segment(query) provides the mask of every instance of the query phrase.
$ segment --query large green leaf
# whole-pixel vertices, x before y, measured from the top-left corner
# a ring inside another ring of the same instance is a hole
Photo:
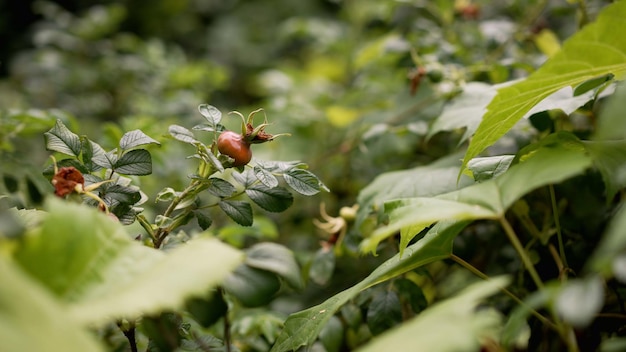
[[[501,323],[501,317],[492,311],[484,309],[476,310],[477,305],[485,298],[495,293],[509,282],[506,277],[499,277],[491,280],[474,284],[465,289],[456,296],[433,306],[423,312],[415,318],[375,339],[358,351],[364,352],[395,351],[406,350],[409,345],[412,351],[436,351],[440,352],[467,351],[476,351],[481,349],[481,339],[497,337]]]
[[[0,318],[0,350],[7,351],[47,351],[54,352],[77,351],[103,351],[86,329],[68,315],[62,304],[43,287],[35,282],[24,273],[4,258],[0,257]]]
[[[591,165],[591,160],[585,153],[583,148],[578,144],[571,146],[558,144],[554,146],[546,146],[530,152],[522,158],[524,161],[512,167],[499,177],[452,192],[440,195],[433,198],[420,197],[404,199],[389,202],[385,205],[390,214],[390,224],[375,231],[373,235],[361,243],[363,251],[375,251],[380,242],[402,229],[410,228],[412,231],[402,231],[400,249],[401,253],[413,237],[429,225],[437,221],[449,219],[459,220],[492,219],[502,217],[507,209],[517,200],[530,191],[541,186],[560,182],[583,171]]]
[[[588,25],[565,42],[561,51],[553,57],[525,80],[499,90],[496,96],[487,107],[487,111],[472,140],[463,161],[463,168],[473,158],[486,148],[494,143],[507,132],[534,106],[553,93],[567,86],[573,87],[593,78],[611,73],[619,79],[626,73],[626,38],[621,31],[616,29],[626,27],[626,1],[620,1],[604,8],[594,23]]]
[[[140,130],[133,130],[128,132],[123,135],[120,141],[120,147],[122,150],[126,150],[140,146],[150,144],[154,144],[159,145],[161,143],[148,136]]]
[[[81,151],[81,144],[80,137],[72,132],[65,126],[61,120],[57,120],[55,126],[49,131],[44,133],[46,144],[46,149],[77,157]]]
[[[114,166],[115,171],[121,174],[130,175],[148,175],[152,173],[152,161],[150,153],[146,150],[142,149],[135,149],[137,150],[132,150],[126,153],[120,158],[116,162]]]
[[[453,240],[457,235],[467,224],[466,222],[440,222],[431,229],[425,237],[407,248],[403,257],[398,254],[384,262],[366,278],[354,286],[330,298],[318,305],[290,315],[271,352],[279,352],[296,350],[300,347],[310,344],[314,341],[330,318],[348,301],[364,290],[377,284],[429,263],[446,258],[451,254]]]
[[[593,137],[594,140],[603,140],[624,139],[626,136],[626,118],[624,118],[624,112],[626,109],[626,82],[620,82],[614,94],[607,103],[602,111],[597,123],[596,130]]]
[[[99,324],[124,317],[134,317],[147,313],[153,313],[182,306],[184,300],[190,296],[201,295],[217,284],[244,259],[240,252],[216,240],[198,238],[166,254],[160,251],[146,247],[130,239],[120,224],[93,208],[64,202],[54,199],[47,203],[48,214],[40,227],[27,236],[16,251],[15,258],[22,268],[70,306],[72,314],[82,322]]]

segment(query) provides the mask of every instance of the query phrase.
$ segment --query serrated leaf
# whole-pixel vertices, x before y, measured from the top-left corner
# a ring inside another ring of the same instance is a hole
[[[202,230],[206,230],[207,229],[211,226],[212,222],[212,218],[207,214],[201,211],[195,209],[194,214],[197,220],[198,224]]]
[[[52,352],[75,351],[104,351],[86,328],[67,315],[64,305],[47,291],[46,288],[36,282],[4,257],[0,257],[0,276],[2,280],[0,287],[0,307],[2,307],[2,324],[0,324],[0,337],[3,351],[48,351]]]
[[[237,189],[229,182],[220,178],[209,178],[209,185],[207,191],[214,195],[218,197],[228,197],[232,195]]]
[[[218,109],[211,105],[206,104],[202,104],[198,106],[198,110],[202,116],[206,119],[209,124],[209,125],[216,126],[220,123],[222,117],[222,113]]]
[[[127,204],[131,205],[135,204],[140,201],[141,195],[139,189],[135,187],[130,187],[114,184],[109,186],[103,185],[103,188],[101,192],[101,196],[105,202],[114,200],[123,204]]]
[[[303,288],[303,282],[300,272],[300,268],[291,250],[284,246],[279,244],[268,242],[263,242],[250,247],[246,252],[246,258],[245,263],[252,267],[272,272],[285,279],[290,286],[297,289]]]
[[[374,252],[380,242],[400,230],[410,227],[412,231],[403,231],[401,235],[400,253],[415,235],[435,222],[448,219],[461,220],[494,219],[502,217],[507,209],[517,200],[528,192],[540,186],[557,183],[582,172],[591,166],[591,161],[580,144],[572,147],[558,144],[552,147],[545,147],[532,151],[523,162],[512,167],[499,177],[452,192],[429,198],[421,197],[402,199],[385,203],[390,219],[389,225],[378,229],[360,245],[362,250]]]
[[[284,352],[296,350],[300,347],[311,344],[317,337],[322,329],[333,315],[347,302],[364,290],[375,285],[434,261],[448,257],[452,251],[452,242],[454,238],[467,224],[462,222],[457,223],[451,222],[440,222],[431,229],[427,235],[406,249],[407,255],[402,257],[398,254],[384,262],[367,277],[355,285],[337,294],[318,305],[290,315],[285,322],[283,330],[272,347],[271,352]]]
[[[113,169],[118,160],[117,151],[113,150],[109,152],[105,152],[99,145],[92,145],[93,154],[92,159],[93,163],[101,167],[108,169]]]
[[[277,178],[269,171],[265,169],[258,166],[254,166],[253,170],[256,177],[259,181],[269,188],[277,187],[279,183]]]
[[[510,130],[530,109],[551,94],[567,86],[576,86],[592,78],[611,73],[619,79],[626,73],[626,36],[614,29],[626,26],[626,2],[620,1],[607,6],[601,11],[595,22],[587,25],[565,42],[561,51],[559,52],[525,80],[499,90],[496,96],[487,107],[487,111],[472,140],[463,161],[463,169],[468,162]]]
[[[245,226],[251,226],[253,222],[253,215],[252,208],[248,202],[243,201],[223,200],[218,203],[219,207],[233,220],[240,225]]]
[[[142,149],[135,149],[137,150],[132,150],[124,154],[115,164],[113,169],[117,172],[121,174],[130,175],[148,175],[152,173],[152,161],[150,153],[146,150]]]
[[[283,177],[286,183],[295,191],[303,195],[309,196],[314,195],[320,192],[321,188],[319,179],[314,174],[307,170],[301,169],[292,169],[283,174]]]
[[[387,290],[380,290],[375,292],[374,296],[368,307],[367,316],[367,324],[373,334],[377,335],[400,323],[402,320],[402,311],[399,298],[396,292]]]
[[[220,283],[227,274],[243,261],[242,253],[214,239],[197,238],[167,253],[146,247],[130,239],[122,225],[93,208],[61,201],[56,199],[50,199],[46,206],[49,212],[40,228],[25,239],[15,253],[15,261],[34,278],[67,304],[69,315],[86,324],[102,325],[120,318],[135,318],[141,315],[180,308],[187,298],[204,294],[209,289]]]
[[[419,341],[420,350],[429,351],[469,351],[480,350],[481,342],[485,339],[497,339],[500,330],[502,317],[487,309],[475,309],[484,298],[494,294],[507,285],[509,281],[506,277],[497,277],[487,281],[481,282],[471,285],[452,298],[441,302],[427,309],[419,315],[367,344],[358,350],[362,352],[396,351],[405,349],[407,341]],[[445,333],[437,334],[431,333],[435,331],[445,331]]]
[[[61,120],[57,120],[55,126],[44,134],[47,150],[54,151],[77,157],[81,154],[81,144],[80,137],[68,129]]]
[[[125,133],[122,137],[120,141],[120,147],[122,150],[126,150],[140,146],[144,145],[153,144],[159,145],[161,143],[148,136],[145,133],[138,129],[136,129]]]
[[[174,138],[182,142],[194,145],[199,142],[195,139],[195,137],[191,131],[184,127],[177,125],[170,125],[168,129],[169,134]]]
[[[470,160],[467,167],[471,171],[474,178],[477,182],[485,181],[498,176],[505,172],[511,164],[515,156],[513,155],[500,155],[502,156],[484,157],[478,157]]]
[[[293,203],[293,195],[283,187],[268,188],[262,185],[257,185],[247,188],[245,191],[249,198],[256,204],[262,208],[271,212],[281,212],[289,208]]]

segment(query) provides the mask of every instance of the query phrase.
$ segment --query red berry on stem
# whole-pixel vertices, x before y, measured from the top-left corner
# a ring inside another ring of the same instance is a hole
[[[220,153],[228,156],[234,160],[232,167],[233,166],[237,167],[239,166],[243,166],[249,163],[252,157],[252,152],[250,148],[250,143],[244,139],[243,135],[230,131],[225,131],[220,134],[217,143],[218,149]]]

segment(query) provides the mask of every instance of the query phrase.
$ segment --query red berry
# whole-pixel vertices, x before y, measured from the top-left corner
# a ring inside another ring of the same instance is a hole
[[[234,160],[232,166],[238,167],[239,166],[243,166],[249,163],[252,157],[252,152],[250,148],[250,143],[245,140],[242,135],[231,131],[225,131],[220,134],[217,143],[218,149],[220,153],[228,156]]]

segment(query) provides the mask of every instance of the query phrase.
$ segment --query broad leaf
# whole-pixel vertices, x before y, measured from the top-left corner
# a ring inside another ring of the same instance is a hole
[[[109,152],[105,152],[99,145],[92,145],[92,152],[93,150],[92,162],[97,165],[104,168],[109,169],[113,169],[118,160],[117,151],[115,150]]]
[[[398,295],[394,290],[381,290],[375,292],[374,296],[368,307],[367,316],[367,324],[371,332],[375,335],[377,335],[397,325],[402,322],[402,309]]]
[[[133,130],[128,132],[123,135],[120,141],[120,147],[122,150],[126,150],[140,146],[144,145],[153,144],[159,145],[161,143],[148,136],[140,130],[136,129],[138,130]]]
[[[418,350],[427,351],[473,351],[480,350],[482,339],[497,339],[501,323],[501,317],[492,311],[485,309],[477,310],[476,308],[481,301],[506,286],[509,280],[503,277],[499,277],[491,280],[474,284],[465,289],[456,296],[441,302],[429,308],[413,319],[377,338],[358,350],[362,352],[397,351],[406,350],[406,346],[419,346]]]
[[[101,197],[106,201],[110,201],[114,200],[121,203],[126,204],[134,204],[140,201],[141,198],[141,194],[138,188],[124,186],[115,184],[109,186],[105,184],[102,187]]]
[[[452,192],[440,195],[433,198],[417,197],[388,202],[385,206],[390,216],[390,224],[375,231],[373,235],[363,241],[361,247],[363,251],[375,251],[380,242],[404,228],[410,227],[412,231],[403,231],[401,236],[400,253],[415,235],[434,222],[449,219],[461,220],[494,219],[502,217],[508,208],[517,200],[530,191],[541,186],[560,182],[568,178],[581,173],[591,165],[591,160],[580,145],[568,146],[557,145],[553,147],[546,146],[533,151],[521,158],[525,161],[512,167],[499,177]]]
[[[304,286],[300,272],[300,268],[296,261],[293,253],[286,247],[279,244],[268,242],[263,242],[253,246],[246,251],[246,258],[245,263],[250,266],[272,272],[284,278],[289,285],[294,288],[300,289]]]
[[[71,315],[85,323],[98,325],[122,318],[133,318],[143,314],[157,313],[161,311],[180,308],[187,298],[203,294],[209,289],[220,283],[243,259],[240,252],[216,240],[206,239],[195,239],[166,254],[160,251],[146,247],[130,239],[122,225],[93,208],[52,199],[47,204],[48,213],[41,227],[26,237],[14,254],[16,262],[33,277],[69,306]]]
[[[224,280],[223,286],[226,291],[236,297],[244,306],[251,307],[256,307],[264,305],[271,301],[280,288],[280,281],[274,273],[264,270],[255,268],[245,264],[240,266]]]
[[[170,125],[168,129],[169,134],[174,138],[182,142],[194,145],[198,142],[192,132],[186,128],[178,125]]]
[[[132,150],[124,154],[115,164],[113,169],[117,172],[121,174],[130,175],[148,175],[152,173],[152,161],[150,153],[146,150],[142,149],[138,149],[136,150]]]
[[[54,151],[77,157],[81,154],[81,144],[80,137],[72,132],[65,126],[61,120],[57,120],[55,126],[47,132],[44,133],[47,150]]]
[[[240,225],[245,226],[251,226],[253,222],[253,217],[252,208],[248,202],[243,201],[223,200],[218,203],[220,208],[233,220]]]
[[[267,188],[266,186],[262,185],[248,187],[245,191],[249,198],[255,203],[265,210],[272,212],[281,212],[289,208],[293,203],[293,197],[291,193],[282,187]]]
[[[206,119],[209,125],[214,127],[215,128],[220,122],[222,117],[222,113],[218,109],[213,106],[206,104],[202,104],[198,106],[198,110],[202,116]]]
[[[311,344],[317,337],[322,329],[332,316],[347,302],[352,299],[363,290],[424,265],[448,257],[452,251],[453,238],[468,224],[463,222],[454,223],[442,222],[433,227],[426,236],[406,249],[406,255],[402,257],[398,254],[383,263],[366,278],[354,286],[337,294],[318,305],[290,315],[285,324],[283,330],[277,339],[276,344],[272,347],[271,352],[293,351],[303,346]]]
[[[487,111],[471,142],[463,161],[463,169],[469,161],[495,142],[506,133],[534,106],[553,93],[567,86],[574,87],[590,79],[611,73],[619,80],[626,71],[626,37],[615,28],[623,28],[626,24],[626,2],[620,1],[604,8],[598,17],[595,23],[591,23],[575,34],[564,43],[563,49],[525,80],[499,90],[496,96],[487,107]]]
[[[76,351],[104,351],[103,347],[98,345],[91,333],[68,315],[64,306],[42,286],[37,283],[3,257],[0,257],[0,277],[2,281],[0,288],[0,309],[1,313],[0,328],[0,343],[3,351],[48,351],[53,352]]]
[[[307,170],[301,169],[292,169],[283,174],[283,177],[287,184],[294,190],[299,193],[303,195],[310,196],[319,193],[322,187],[318,178],[314,174]]]
[[[207,189],[208,192],[218,197],[228,197],[232,195],[237,189],[229,182],[220,178],[209,178],[210,183]]]
[[[253,170],[255,175],[259,181],[269,188],[277,187],[279,183],[277,178],[269,171],[265,169],[258,166],[255,166]]]
[[[468,163],[467,168],[471,171],[474,178],[477,182],[485,181],[498,176],[505,172],[509,167],[514,159],[514,155],[500,155],[502,156],[484,157],[478,157],[473,159]]]

